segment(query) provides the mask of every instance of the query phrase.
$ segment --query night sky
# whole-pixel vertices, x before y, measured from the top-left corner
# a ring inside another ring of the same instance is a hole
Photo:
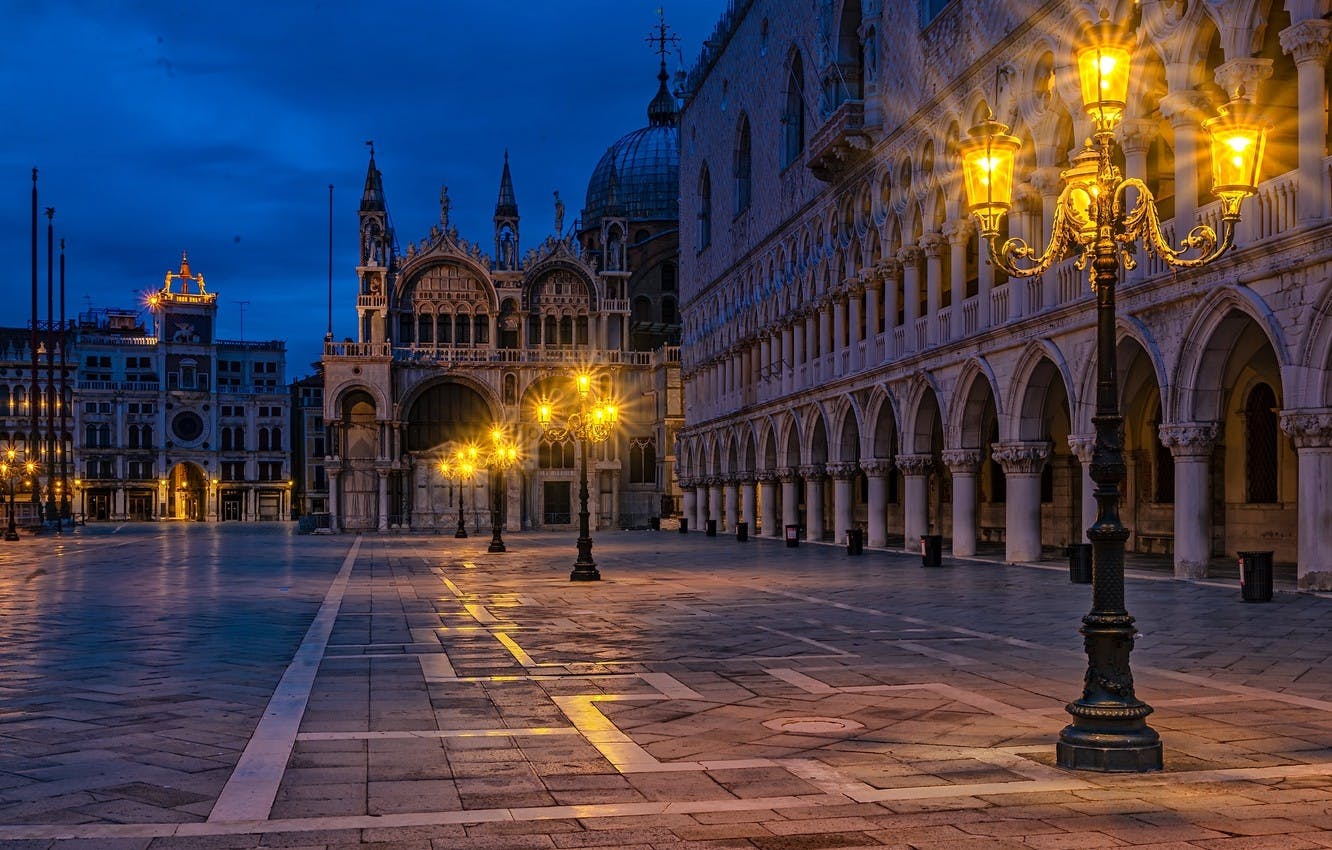
[[[622,135],[647,124],[646,107],[656,90],[657,56],[645,40],[656,24],[659,6],[682,41],[666,62],[669,71],[690,67],[725,6],[725,0],[579,0],[316,2],[277,0],[218,3],[51,0],[39,3],[5,2],[6,48],[0,52],[0,113],[6,116],[0,163],[0,250],[5,259],[6,325],[26,325],[29,309],[31,167],[39,168],[39,205],[56,207],[56,239],[67,239],[67,310],[135,306],[187,249],[193,268],[219,296],[220,336],[239,338],[253,339],[287,339],[289,379],[309,373],[327,326],[328,184],[334,184],[334,335],[355,336],[356,213],[368,159],[364,142],[373,138],[394,226],[403,250],[439,220],[439,186],[447,184],[459,234],[491,251],[493,214],[504,150],[508,149],[522,221],[522,250],[534,246],[553,230],[553,191],[559,189],[571,222],[581,211],[588,178],[604,150]],[[46,218],[41,215],[39,277],[45,318]]]

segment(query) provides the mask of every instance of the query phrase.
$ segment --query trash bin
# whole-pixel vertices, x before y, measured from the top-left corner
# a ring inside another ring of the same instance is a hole
[[[687,534],[689,521],[687,516],[681,516],[679,523],[679,534]]]
[[[749,532],[749,523],[746,521],[737,522],[736,535],[736,540],[739,542],[745,542],[748,540]]]
[[[1242,602],[1266,602],[1272,600],[1273,566],[1273,551],[1248,551],[1238,553]]]
[[[921,545],[922,567],[941,567],[942,541],[942,535],[921,535]]]
[[[660,517],[654,516],[649,517],[648,525],[649,530],[658,531],[660,530]]]
[[[785,542],[787,547],[794,548],[799,546],[799,526],[794,524],[789,524],[785,526]]]
[[[717,536],[717,520],[713,519],[709,519],[706,521],[705,532],[706,536],[711,537]]]
[[[1076,543],[1068,545],[1067,550],[1069,561],[1069,574],[1071,583],[1088,584],[1092,583],[1092,545],[1088,543]]]
[[[858,556],[863,554],[863,531],[858,528],[853,528],[848,530],[847,537],[847,554],[851,556]]]

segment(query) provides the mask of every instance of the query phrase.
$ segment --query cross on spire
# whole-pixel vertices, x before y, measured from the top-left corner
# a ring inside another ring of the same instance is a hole
[[[658,7],[659,23],[644,41],[650,44],[656,43],[654,50],[659,56],[664,67],[666,55],[670,49],[679,43],[679,37],[670,31],[664,20],[664,8]]]

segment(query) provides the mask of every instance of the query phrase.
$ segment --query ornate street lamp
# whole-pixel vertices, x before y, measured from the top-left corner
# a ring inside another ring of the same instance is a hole
[[[472,481],[478,467],[479,451],[475,445],[469,444],[455,451],[453,457],[441,461],[439,466],[441,475],[454,481],[457,487],[458,497],[458,524],[454,537],[461,539],[468,537],[465,525],[463,487],[465,483]]]
[[[0,475],[6,482],[8,499],[7,506],[7,522],[4,538],[7,542],[20,540],[15,520],[14,493],[14,482],[22,473],[25,467],[17,461],[17,449],[12,446],[5,449],[0,459]],[[31,473],[32,469],[26,470]]]
[[[1124,442],[1115,351],[1115,290],[1120,265],[1130,270],[1137,266],[1130,247],[1141,239],[1144,249],[1177,269],[1209,264],[1232,246],[1242,199],[1255,193],[1266,134],[1252,103],[1237,98],[1202,126],[1211,135],[1214,193],[1222,200],[1221,237],[1210,226],[1196,225],[1174,249],[1163,233],[1154,197],[1141,179],[1123,177],[1113,162],[1114,132],[1126,109],[1130,54],[1123,35],[1103,14],[1076,57],[1085,109],[1094,125],[1094,139],[1063,174],[1064,187],[1058,198],[1049,245],[1040,256],[1021,239],[1009,239],[998,246],[999,222],[1011,204],[1014,160],[1020,144],[999,121],[989,120],[978,125],[960,149],[967,192],[993,262],[1014,278],[1037,276],[1069,252],[1078,255],[1077,268],[1090,268],[1090,284],[1097,297],[1097,383],[1094,454],[1089,473],[1096,485],[1097,521],[1087,532],[1093,548],[1093,600],[1082,626],[1088,665],[1082,697],[1065,707],[1073,721],[1061,731],[1056,762],[1066,768],[1124,772],[1158,771],[1163,767],[1161,738],[1145,721],[1153,709],[1135,697],[1129,660],[1136,630],[1124,602],[1124,549],[1129,533],[1119,518],[1120,485],[1125,475]],[[1126,208],[1128,189],[1137,193],[1132,208]]]
[[[591,445],[604,442],[612,435],[619,414],[614,403],[608,399],[591,397],[591,376],[584,371],[574,375],[574,383],[577,394],[576,410],[568,414],[564,426],[556,426],[553,421],[555,412],[553,402],[543,401],[538,406],[538,421],[546,437],[555,441],[562,441],[572,437],[578,441],[581,454],[579,532],[577,544],[578,555],[569,579],[576,581],[597,581],[601,576],[591,555],[592,543],[590,534],[588,504],[588,457]]]
[[[517,463],[519,457],[517,445],[508,440],[506,433],[502,426],[496,425],[491,428],[491,448],[486,462],[491,475],[491,512],[492,538],[487,551],[495,554],[505,552],[506,548],[502,538],[502,490],[505,482],[507,470]]]

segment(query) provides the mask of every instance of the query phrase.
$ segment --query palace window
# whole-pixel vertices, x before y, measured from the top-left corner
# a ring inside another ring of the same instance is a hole
[[[566,440],[557,442],[544,440],[538,446],[538,467],[544,469],[574,469],[575,451],[574,441]]]
[[[629,484],[656,484],[656,460],[655,441],[649,437],[639,437],[631,440],[629,455]]]
[[[793,49],[788,66],[785,106],[781,117],[782,127],[782,163],[783,169],[795,161],[804,148],[805,138],[804,101],[804,80],[803,63],[800,53]]]
[[[698,194],[699,200],[699,206],[696,247],[699,252],[710,246],[711,236],[712,210],[712,197],[710,175],[705,163],[700,173]]]
[[[750,128],[747,116],[742,113],[738,127],[733,162],[733,180],[734,184],[733,203],[733,213],[737,216],[746,211],[750,207],[752,184],[751,180],[752,168],[752,157]]]
[[[1245,442],[1245,467],[1246,501],[1250,503],[1277,503],[1278,497],[1277,454],[1278,450],[1276,400],[1272,387],[1265,383],[1260,383],[1251,390],[1244,408]]]

